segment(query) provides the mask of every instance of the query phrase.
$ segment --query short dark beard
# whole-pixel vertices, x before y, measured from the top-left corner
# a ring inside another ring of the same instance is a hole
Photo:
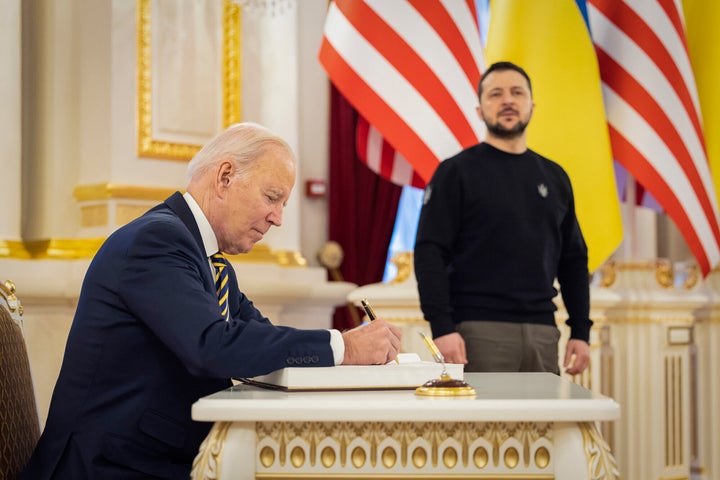
[[[529,122],[525,122],[519,121],[515,126],[509,129],[505,128],[498,122],[493,124],[486,121],[486,130],[494,136],[505,140],[509,140],[514,139],[522,135],[527,127]]]

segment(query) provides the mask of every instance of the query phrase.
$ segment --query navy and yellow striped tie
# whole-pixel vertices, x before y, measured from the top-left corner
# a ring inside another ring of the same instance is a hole
[[[228,271],[228,263],[226,258],[219,252],[211,256],[211,260],[212,264],[215,269],[215,282],[218,300],[222,315],[226,318],[226,322],[229,319],[228,295],[229,291],[228,280],[229,276]]]

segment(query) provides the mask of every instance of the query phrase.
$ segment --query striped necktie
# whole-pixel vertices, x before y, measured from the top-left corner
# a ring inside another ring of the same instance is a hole
[[[229,320],[228,293],[229,293],[228,280],[228,260],[219,252],[211,256],[211,260],[212,264],[215,269],[215,282],[218,300],[222,315],[226,318],[226,321]]]

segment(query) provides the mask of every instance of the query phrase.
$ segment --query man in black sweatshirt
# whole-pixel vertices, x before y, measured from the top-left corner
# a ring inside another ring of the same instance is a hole
[[[567,374],[581,373],[589,363],[589,281],[587,248],[577,221],[571,183],[563,167],[527,148],[526,130],[534,108],[530,78],[522,68],[509,62],[498,62],[488,68],[480,81],[478,114],[487,126],[486,140],[440,163],[426,189],[417,233],[414,257],[421,306],[425,319],[429,321],[435,342],[448,363],[467,363],[466,371],[546,371],[559,373],[558,350],[559,333],[554,316],[555,278],[560,286],[571,332],[563,362]]]

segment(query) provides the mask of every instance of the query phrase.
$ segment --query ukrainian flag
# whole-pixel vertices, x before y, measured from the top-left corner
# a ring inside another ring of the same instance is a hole
[[[590,271],[594,271],[616,250],[622,239],[622,221],[612,162],[612,155],[602,96],[598,64],[588,28],[585,0],[528,1],[524,0],[491,0],[490,5],[490,19],[486,50],[486,60],[488,65],[501,60],[511,61],[523,67],[528,73],[532,81],[535,110],[528,128],[528,143],[530,148],[562,165],[570,177],[573,185],[578,219],[588,246]]]
[[[720,78],[720,2],[701,0],[683,0],[683,7],[686,24],[686,31],[689,54],[696,82],[703,124],[703,130],[708,158],[716,191],[720,200],[720,90],[718,86]]]

